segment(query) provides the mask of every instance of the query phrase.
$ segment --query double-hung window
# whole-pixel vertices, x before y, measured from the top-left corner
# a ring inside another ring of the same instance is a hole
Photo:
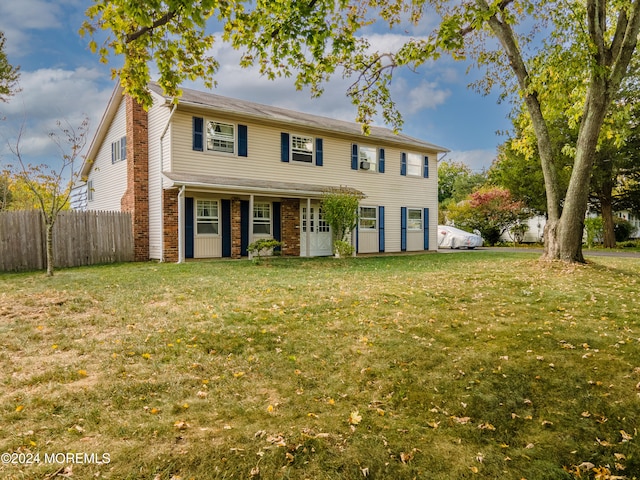
[[[422,209],[408,208],[407,211],[407,226],[408,230],[417,231],[423,229],[423,213]]]
[[[376,148],[372,147],[360,146],[359,149],[359,156],[360,168],[363,169],[373,171],[377,171],[377,153]]]
[[[271,204],[267,203],[255,202],[253,208],[253,234],[260,235],[271,235]]]
[[[377,207],[360,207],[359,224],[359,230],[377,230]]]
[[[291,135],[291,157],[292,161],[307,163],[313,163],[313,149],[314,139],[311,137],[301,136],[295,135]]]
[[[423,161],[423,157],[421,155],[413,153],[407,153],[407,175],[412,176],[422,176]]]
[[[219,232],[219,214],[218,201],[214,200],[202,200],[198,199],[197,202],[196,216],[197,232],[198,235],[217,235]]]
[[[126,136],[122,136],[118,141],[112,142],[111,146],[112,160],[112,164],[122,161],[126,160]]]
[[[207,126],[206,130],[207,136],[207,150],[226,153],[235,153],[235,125],[214,121],[207,121]]]

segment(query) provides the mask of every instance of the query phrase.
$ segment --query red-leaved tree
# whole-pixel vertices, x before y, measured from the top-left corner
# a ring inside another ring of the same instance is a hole
[[[505,231],[515,224],[529,216],[524,203],[513,199],[509,190],[497,187],[484,187],[470,194],[466,199],[450,207],[446,216],[451,221],[458,227],[470,231],[478,230],[485,241],[490,245],[494,245]]]

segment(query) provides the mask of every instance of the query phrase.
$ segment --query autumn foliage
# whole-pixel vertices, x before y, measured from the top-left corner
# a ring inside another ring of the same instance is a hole
[[[514,200],[509,190],[497,187],[484,187],[472,193],[463,201],[450,207],[447,213],[448,220],[453,222],[458,227],[470,231],[478,230],[487,244],[494,245],[500,237],[507,229],[525,218],[529,215],[523,202]]]

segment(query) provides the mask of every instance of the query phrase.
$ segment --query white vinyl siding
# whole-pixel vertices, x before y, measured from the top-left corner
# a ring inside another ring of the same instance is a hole
[[[97,154],[93,160],[92,167],[87,179],[93,185],[93,199],[88,205],[88,209],[92,210],[115,211],[121,211],[121,199],[127,188],[127,162],[120,161],[112,163],[113,144],[120,141],[126,134],[126,110],[123,96],[117,111]]]
[[[171,150],[171,126],[165,135],[161,146],[160,138],[163,133],[169,119],[171,107],[165,105],[163,101],[158,104],[158,97],[154,94],[155,103],[149,110],[148,117],[149,130],[148,134],[149,140],[148,146],[149,150],[148,176],[149,180],[149,251],[150,259],[162,260],[163,225],[162,221],[163,209],[162,198],[163,194],[162,171],[170,170]],[[161,159],[161,152],[164,159]]]
[[[279,182],[304,183],[333,187],[344,185],[360,190],[366,195],[367,205],[385,205],[385,252],[401,252],[401,232],[400,209],[408,204],[430,209],[429,221],[430,249],[437,250],[437,175],[432,175],[428,178],[393,175],[389,172],[400,172],[401,152],[415,151],[414,147],[375,143],[374,151],[380,148],[385,148],[385,174],[370,175],[351,169],[351,144],[358,143],[357,139],[329,135],[326,131],[298,131],[296,135],[323,138],[323,168],[304,169],[306,173],[301,177],[301,170],[281,161],[281,132],[288,128],[280,126],[270,126],[241,117],[220,118],[231,123],[248,125],[249,155],[239,161],[238,157],[212,152],[198,152],[192,150],[192,116],[208,116],[201,111],[177,112],[173,117],[171,132],[172,170],[177,173],[186,173]],[[436,152],[424,151],[422,156],[429,156],[429,172],[437,172]],[[169,163],[165,160],[164,171],[171,169]]]

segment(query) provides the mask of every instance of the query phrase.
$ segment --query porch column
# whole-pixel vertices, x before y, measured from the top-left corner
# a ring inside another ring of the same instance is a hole
[[[307,217],[306,240],[306,257],[310,257],[311,245],[311,227],[313,219],[311,212],[311,198],[307,198]]]

